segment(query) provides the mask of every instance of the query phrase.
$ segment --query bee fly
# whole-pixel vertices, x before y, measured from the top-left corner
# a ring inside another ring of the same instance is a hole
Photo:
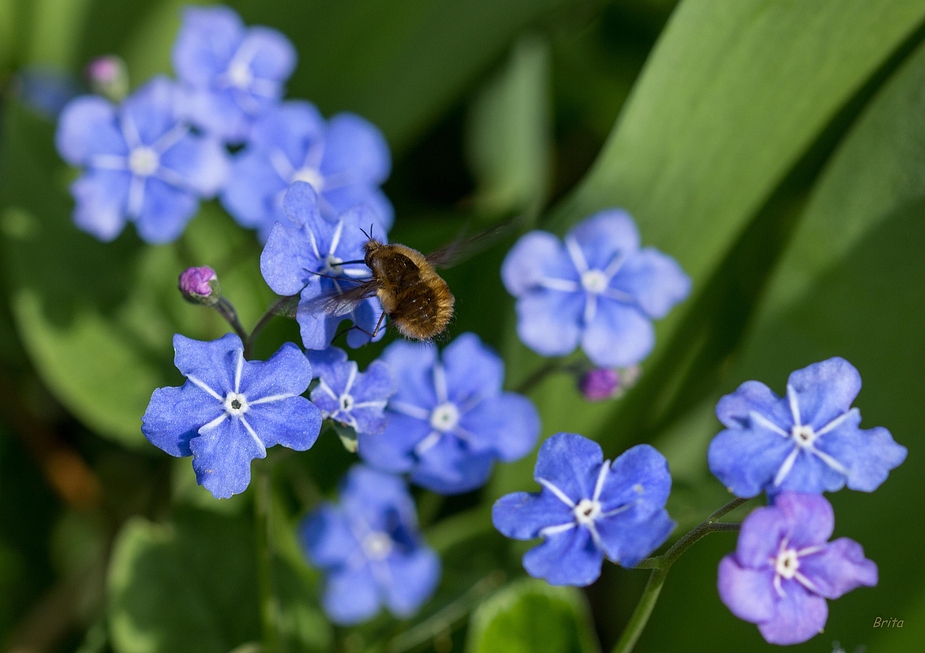
[[[371,338],[377,335],[386,315],[402,335],[413,340],[429,341],[443,333],[453,316],[455,299],[446,282],[440,277],[435,268],[450,265],[462,259],[472,244],[497,231],[501,225],[427,255],[402,244],[384,244],[363,230],[367,239],[363,261],[372,273],[371,279],[359,280],[346,278],[338,279],[358,284],[337,295],[325,298],[321,311],[340,315],[351,311],[359,301],[375,295],[379,300],[384,311],[372,333],[366,332]]]

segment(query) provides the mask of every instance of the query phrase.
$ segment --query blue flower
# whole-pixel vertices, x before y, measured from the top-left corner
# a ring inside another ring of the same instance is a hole
[[[166,78],[155,78],[126,99],[118,108],[98,96],[82,96],[69,103],[61,113],[56,136],[57,150],[68,163],[85,168],[84,174],[70,186],[76,202],[74,219],[78,227],[106,242],[119,235],[128,219],[134,221],[141,239],[151,243],[163,243],[175,240],[198,209],[199,198],[213,196],[224,182],[227,170],[226,152],[218,141],[191,133],[187,124],[179,120],[176,114],[178,88]]]
[[[502,497],[493,506],[493,524],[503,535],[525,541],[543,536],[544,542],[524,554],[523,564],[529,574],[555,585],[588,585],[599,577],[604,556],[626,567],[633,567],[665,541],[675,525],[663,508],[670,492],[671,480],[666,459],[650,445],[633,446],[611,463],[604,460],[599,444],[577,434],[559,433],[545,441],[539,452],[533,478],[543,487],[538,494],[519,492]]]
[[[828,543],[834,527],[834,515],[831,505],[820,495],[782,492],[774,499],[774,505],[756,509],[743,521],[735,553],[724,557],[719,565],[718,584],[720,598],[735,616],[758,625],[761,634],[769,643],[783,645],[804,642],[823,630],[828,615],[827,599],[834,599],[859,586],[876,586],[878,579],[877,565],[864,557],[862,546],[845,537]]]
[[[722,398],[716,408],[717,417],[727,428],[715,437],[708,448],[709,468],[731,492],[742,497],[754,497],[764,489],[771,494],[785,490],[815,493],[838,490],[846,485],[852,489],[871,492],[887,478],[889,471],[904,461],[907,449],[894,442],[890,433],[883,427],[865,430],[859,428],[861,417],[858,409],[850,406],[862,387],[858,371],[846,360],[836,357],[807,367],[790,374],[785,398],[780,398],[761,382],[753,381],[745,382],[733,393]]]
[[[564,245],[554,234],[534,230],[522,236],[506,257],[502,267],[502,279],[509,292],[517,298],[518,335],[525,344],[544,356],[567,355],[579,345],[597,367],[625,367],[641,362],[655,346],[652,319],[664,317],[673,305],[687,297],[692,283],[673,259],[652,248],[639,249],[639,236],[631,217],[622,210],[612,209],[597,213],[577,225],[565,236]]]
[[[275,222],[285,220],[282,199],[290,184],[297,181],[310,183],[318,195],[319,208],[324,217],[334,218],[356,204],[367,204],[375,217],[374,231],[381,240],[393,223],[393,208],[379,187],[389,175],[391,164],[389,148],[380,131],[373,125],[357,115],[346,113],[336,114],[326,124],[314,105],[301,101],[290,101],[277,106],[255,125],[247,145],[233,161],[229,181],[222,194],[222,204],[242,226],[259,229],[260,239],[265,240]]]
[[[185,111],[192,122],[203,129],[229,142],[241,142],[247,138],[253,120],[278,103],[283,94],[283,84],[293,71],[297,56],[295,50],[286,37],[276,30],[265,27],[245,28],[239,16],[227,7],[189,7],[184,10],[182,23],[172,54],[174,68],[185,89]]]
[[[363,263],[366,239],[361,229],[369,227],[369,213],[361,207],[356,207],[334,220],[325,219],[319,214],[316,194],[310,185],[304,182],[295,182],[286,194],[283,205],[288,219],[275,225],[261,255],[261,271],[266,282],[274,292],[284,296],[300,295],[296,318],[300,326],[302,340],[306,349],[321,350],[330,345],[342,320],[350,319],[358,328],[348,331],[346,338],[350,347],[358,347],[369,342],[379,322],[382,310],[377,298],[371,297],[354,304],[328,311],[327,302],[337,295],[356,286],[356,279],[369,279],[370,271]],[[381,339],[385,330],[380,328],[375,340]]]
[[[380,435],[389,423],[384,411],[389,397],[395,392],[394,382],[389,367],[381,361],[373,361],[364,373],[359,373],[357,362],[347,360],[347,353],[335,346],[324,350],[305,352],[320,383],[311,392],[311,400],[321,410],[323,418],[329,418],[352,428],[358,433]]]
[[[412,482],[439,493],[452,494],[472,490],[486,483],[495,459],[511,461],[521,458],[533,448],[540,430],[539,415],[530,400],[519,394],[502,392],[503,362],[496,354],[483,345],[475,334],[468,333],[460,336],[444,349],[441,362],[433,345],[398,341],[386,348],[381,357],[398,381],[398,389],[387,406],[388,426],[382,435],[359,435],[359,455],[368,463],[394,473],[410,472]]]
[[[192,456],[198,483],[204,486],[217,498],[227,498],[246,489],[250,479],[250,462],[255,458],[264,458],[268,447],[278,444],[299,451],[310,449],[319,435],[321,423],[321,412],[307,399],[300,396],[308,387],[312,374],[311,365],[296,345],[286,342],[268,361],[244,361],[242,341],[235,334],[228,334],[215,341],[201,342],[178,335],[174,336],[175,365],[188,379],[183,386],[156,389],[142,420],[142,433],[156,446],[175,457]]]
[[[414,503],[402,479],[357,464],[349,471],[342,488],[339,506],[328,503],[307,516],[301,527],[301,538],[310,561],[327,573],[322,606],[330,618],[339,624],[354,624],[375,616],[383,603],[397,617],[410,617],[432,595],[440,579],[440,561],[438,556],[422,542],[417,527]]]

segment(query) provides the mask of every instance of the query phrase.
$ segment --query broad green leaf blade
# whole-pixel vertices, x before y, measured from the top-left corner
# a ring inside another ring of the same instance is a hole
[[[467,653],[595,653],[600,650],[591,625],[586,600],[578,589],[571,587],[553,587],[541,580],[525,579],[506,586],[488,599],[473,613],[467,638]]]
[[[551,98],[548,44],[538,35],[528,35],[520,39],[515,45],[507,62],[483,88],[470,109],[467,136],[467,150],[471,168],[477,181],[476,203],[488,214],[500,215],[521,211],[534,215],[540,210],[548,194],[551,169]]]
[[[866,643],[872,650],[917,651],[922,637],[914,617],[921,613],[925,569],[909,560],[917,560],[925,532],[921,520],[909,518],[925,510],[921,487],[925,464],[917,451],[921,428],[920,398],[925,392],[922,370],[925,366],[925,261],[925,137],[919,119],[925,110],[925,46],[919,46],[870,102],[824,170],[769,288],[768,296],[737,364],[727,372],[725,393],[747,380],[760,380],[782,395],[789,372],[838,354],[859,368],[865,386],[855,403],[863,414],[862,428],[884,425],[911,454],[872,495],[845,490],[829,497],[836,509],[836,534],[857,540],[880,569],[877,588],[858,590],[830,604],[825,640]],[[674,590],[665,593],[645,641],[650,648],[670,650],[694,637],[701,623],[717,623],[717,633],[735,629],[735,619],[714,601],[700,602],[695,581],[688,577]],[[761,642],[757,635],[742,628],[741,639],[709,642],[687,650],[752,649]],[[721,428],[717,420],[707,420],[676,436],[701,441],[700,466],[705,466],[705,442]],[[871,630],[877,616],[907,620],[904,629]],[[691,566],[716,563],[713,558],[693,552]],[[801,650],[819,650],[820,641],[814,639]],[[686,615],[680,624],[675,615],[680,609]]]
[[[255,565],[254,539],[249,521],[224,517],[205,512],[189,512],[170,525],[158,525],[137,517],[127,522],[116,541],[108,577],[109,622],[113,648],[118,653],[226,653],[242,643],[259,640],[260,632]]]
[[[211,264],[218,272],[224,288],[234,302],[245,325],[252,325],[274,297],[259,275],[257,244],[252,234],[238,229],[231,221],[208,204],[192,222],[181,244],[146,247],[134,236],[132,225],[114,243],[101,243],[75,228],[71,220],[73,203],[65,188],[65,167],[52,146],[52,125],[11,104],[5,120],[7,173],[5,181],[5,206],[0,223],[0,242],[14,316],[22,342],[39,373],[61,403],[90,428],[126,444],[143,443],[139,422],[155,387],[181,384],[182,378],[173,367],[172,336],[178,332],[197,339],[213,339],[231,330],[213,311],[185,303],[176,289],[178,273],[190,265]]]

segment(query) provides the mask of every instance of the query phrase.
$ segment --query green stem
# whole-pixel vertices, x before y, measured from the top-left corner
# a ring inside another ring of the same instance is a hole
[[[737,498],[714,512],[703,522],[683,536],[663,555],[641,561],[636,568],[647,568],[653,570],[641,597],[629,621],[620,638],[612,650],[612,653],[630,653],[641,635],[653,610],[672,564],[698,540],[712,532],[737,531],[740,527],[740,523],[719,522],[718,519],[745,503],[748,499]]]
[[[254,467],[255,471],[255,495],[254,499],[256,542],[259,584],[260,590],[260,610],[263,633],[263,653],[278,653],[280,649],[277,625],[278,608],[273,575],[273,559],[271,521],[271,480],[267,460],[255,461]]]
[[[232,304],[225,297],[220,297],[219,300],[213,307],[232,327],[241,340],[246,343],[249,339],[246,331],[241,324],[236,311]]]
[[[279,314],[280,310],[292,304],[299,297],[299,295],[281,297],[273,304],[269,308],[260,319],[249,336],[241,336],[245,346],[245,357],[251,356],[256,339],[263,329],[275,316]]]

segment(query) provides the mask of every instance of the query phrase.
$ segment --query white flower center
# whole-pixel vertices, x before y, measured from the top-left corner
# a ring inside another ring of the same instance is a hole
[[[152,175],[159,168],[159,155],[154,149],[146,146],[141,146],[132,150],[129,156],[128,163],[129,168],[134,175],[143,177]]]
[[[362,541],[362,547],[365,554],[369,559],[378,560],[384,559],[391,553],[393,546],[393,542],[387,533],[376,531],[368,534]]]
[[[799,568],[799,556],[797,550],[788,548],[782,548],[779,552],[774,563],[776,575],[788,580],[793,579]]]
[[[228,69],[227,74],[229,80],[232,85],[241,89],[247,89],[253,81],[253,76],[248,63],[246,61],[238,60],[232,62]]]
[[[224,407],[227,414],[234,416],[240,416],[247,412],[249,408],[245,395],[233,392],[229,392],[224,401]]]
[[[811,426],[807,425],[802,425],[800,426],[793,426],[791,430],[791,435],[798,446],[803,447],[811,446],[817,437],[817,435]]]
[[[349,394],[345,393],[339,397],[340,410],[347,412],[349,412],[354,404],[354,398]]]
[[[448,432],[452,430],[457,426],[460,416],[457,406],[451,402],[445,402],[435,408],[432,412],[430,418],[431,427],[436,430],[442,432]]]
[[[294,172],[290,182],[291,183],[298,181],[309,183],[317,193],[321,193],[324,186],[324,178],[319,170],[309,167],[305,167]]]
[[[573,508],[573,513],[578,523],[584,525],[592,524],[601,512],[601,502],[590,499],[583,499]]]
[[[608,276],[602,270],[590,269],[581,274],[581,284],[586,291],[593,294],[599,294],[606,290],[609,280]]]
[[[341,276],[345,273],[341,264],[343,263],[343,259],[329,253],[325,258],[325,266],[323,272],[324,273],[331,276]]]

